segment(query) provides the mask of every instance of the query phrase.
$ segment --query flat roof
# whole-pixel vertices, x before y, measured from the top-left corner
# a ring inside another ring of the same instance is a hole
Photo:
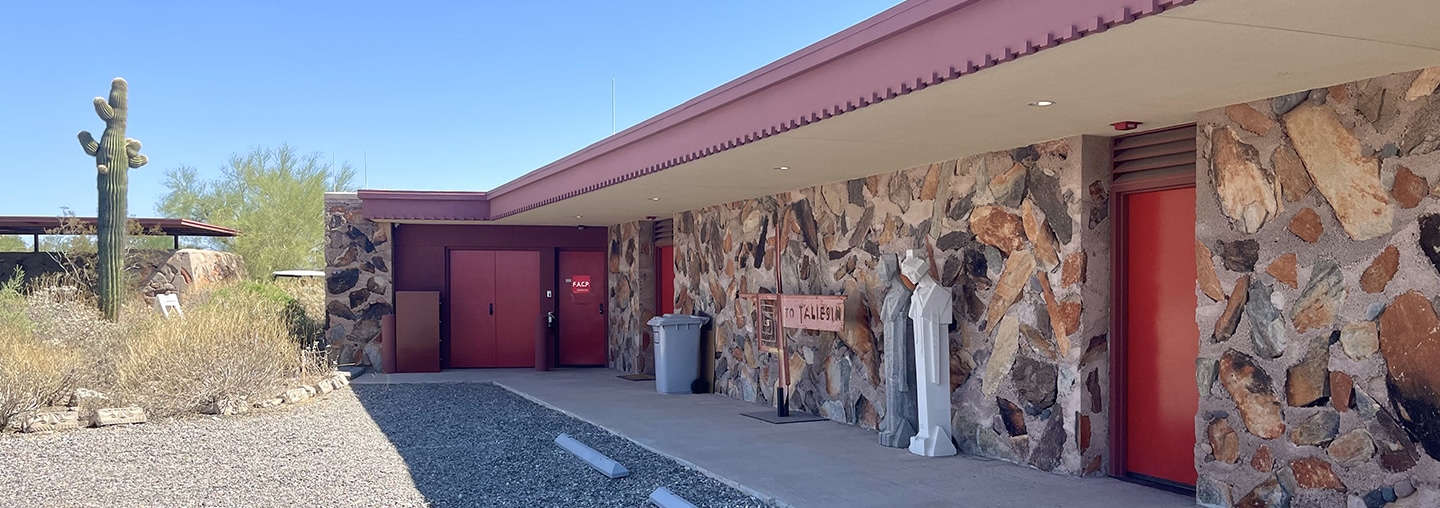
[[[131,218],[130,220],[137,222],[147,231],[159,231],[158,234],[143,236],[193,236],[216,237],[234,237],[240,234],[237,230],[225,227],[187,219],[171,218]],[[98,221],[97,217],[20,216],[0,216],[0,235],[47,235],[67,221],[74,221],[89,227],[95,227]]]

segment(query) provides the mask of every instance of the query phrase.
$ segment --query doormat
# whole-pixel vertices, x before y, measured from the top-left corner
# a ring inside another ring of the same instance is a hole
[[[791,411],[789,416],[783,417],[777,416],[775,410],[747,413],[741,413],[741,415],[774,424],[781,424],[798,423],[820,421],[824,421],[828,419],[811,414],[802,412]]]
[[[617,377],[631,381],[645,381],[654,380],[656,376],[649,374],[630,374],[626,375],[621,375]]]

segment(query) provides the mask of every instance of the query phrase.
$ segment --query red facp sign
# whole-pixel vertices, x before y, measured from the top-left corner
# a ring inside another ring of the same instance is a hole
[[[591,277],[588,275],[577,275],[573,277],[571,282],[572,294],[590,294],[591,290]]]

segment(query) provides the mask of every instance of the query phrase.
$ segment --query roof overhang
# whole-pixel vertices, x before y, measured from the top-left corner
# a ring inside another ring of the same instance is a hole
[[[1297,91],[1440,64],[1440,3],[1432,0],[1270,0],[912,0],[478,197],[489,209],[467,218],[505,224],[612,224],[686,210],[1075,135],[1114,135],[1108,124],[1123,120],[1143,122],[1146,129],[1192,122],[1196,112]],[[1044,108],[1028,105],[1038,99],[1056,102]]]
[[[93,230],[98,224],[97,217],[19,216],[0,217],[0,235],[66,235],[75,233],[60,232],[64,226],[74,225]],[[184,236],[229,237],[239,236],[239,230],[187,219],[167,218],[132,218],[127,220],[138,224],[143,230],[140,236]]]
[[[362,201],[362,215],[369,220],[384,222],[481,222],[489,219],[490,205],[484,192],[379,190],[369,190],[363,189],[356,192],[356,196]]]

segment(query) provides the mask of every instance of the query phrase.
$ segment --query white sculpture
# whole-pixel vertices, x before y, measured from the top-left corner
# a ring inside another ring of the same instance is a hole
[[[915,330],[915,356],[917,365],[918,433],[910,439],[909,451],[917,455],[934,457],[955,455],[957,452],[951,440],[952,429],[951,422],[948,326],[953,320],[951,292],[937,283],[929,274],[929,263],[915,250],[907,250],[905,259],[901,264],[901,271],[908,279],[916,283],[909,311]]]

